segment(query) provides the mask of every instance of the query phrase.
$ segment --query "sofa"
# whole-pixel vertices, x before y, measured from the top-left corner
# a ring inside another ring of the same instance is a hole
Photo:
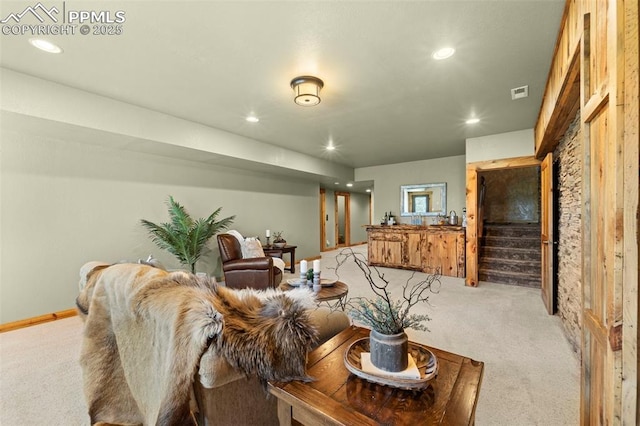
[[[230,425],[247,426],[278,426],[279,422],[277,414],[277,399],[267,392],[263,382],[256,376],[249,377],[239,377],[233,380],[211,388],[207,388],[199,377],[194,382],[194,393],[198,410],[196,417],[197,425],[213,425],[226,426]],[[318,325],[319,336],[317,342],[310,346],[310,350],[320,345],[351,325],[348,318],[342,311],[333,311],[328,308],[319,308],[312,313],[312,319]]]
[[[81,268],[79,294],[76,300],[77,309],[85,324],[80,360],[83,373],[83,385],[91,424],[226,425],[261,425],[278,424],[276,400],[266,393],[266,383],[270,381],[313,380],[306,373],[306,355],[312,349],[350,325],[345,313],[318,308],[313,293],[305,288],[285,292],[279,290],[229,289],[210,280],[181,271],[169,272],[143,264],[109,264],[90,262]]]

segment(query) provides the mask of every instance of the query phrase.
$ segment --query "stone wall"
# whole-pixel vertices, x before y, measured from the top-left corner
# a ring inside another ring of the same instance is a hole
[[[582,206],[581,197],[582,173],[581,152],[582,138],[579,113],[578,114],[554,151],[554,160],[557,176],[556,196],[557,200],[557,233],[556,237],[558,253],[557,257],[558,315],[561,319],[568,339],[576,353],[580,355],[582,298],[581,259],[582,252],[581,213]]]

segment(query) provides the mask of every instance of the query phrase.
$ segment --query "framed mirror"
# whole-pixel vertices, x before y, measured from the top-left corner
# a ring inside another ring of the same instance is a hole
[[[429,184],[407,185],[401,185],[401,216],[409,216],[418,215],[429,216],[446,215],[446,183],[431,183]]]

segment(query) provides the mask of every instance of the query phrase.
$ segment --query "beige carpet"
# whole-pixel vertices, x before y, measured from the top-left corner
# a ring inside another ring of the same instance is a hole
[[[546,315],[538,290],[483,282],[478,288],[466,288],[462,279],[443,277],[440,292],[430,297],[430,305],[418,306],[415,313],[427,313],[432,319],[428,324],[430,332],[408,332],[411,339],[485,362],[485,371],[476,416],[476,424],[481,426],[508,425],[577,425],[579,421],[579,364],[563,334],[559,318]],[[82,391],[81,371],[77,361],[80,349],[82,326],[80,319],[75,317],[0,334],[0,426],[59,425],[89,425]],[[361,272],[350,262],[340,270],[340,279],[350,285],[350,296],[371,296]],[[398,289],[412,273],[406,271],[380,268]],[[322,260],[323,277],[331,277],[336,251],[324,253]],[[366,246],[358,246],[357,252],[366,253]]]

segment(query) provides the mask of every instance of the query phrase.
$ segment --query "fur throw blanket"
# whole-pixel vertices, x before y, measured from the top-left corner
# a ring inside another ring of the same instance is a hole
[[[280,291],[232,290],[185,272],[168,272],[148,265],[136,264],[106,265],[91,261],[81,269],[80,292],[75,303],[85,325],[80,361],[82,367],[84,390],[92,424],[137,424],[178,425],[193,424],[190,403],[193,382],[198,372],[204,387],[218,386],[244,375],[255,375],[264,381],[311,380],[306,373],[306,356],[318,333],[309,315],[315,306],[313,293],[307,290],[284,292]]]

